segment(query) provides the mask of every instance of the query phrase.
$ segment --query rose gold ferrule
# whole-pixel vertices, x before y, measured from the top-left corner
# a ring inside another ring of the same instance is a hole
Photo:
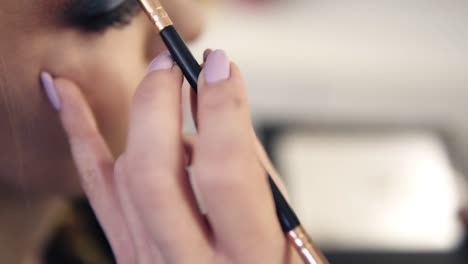
[[[288,238],[294,246],[301,256],[305,264],[328,264],[328,262],[324,256],[321,252],[313,243],[311,239],[306,232],[303,227],[299,226],[293,230],[288,233]]]
[[[168,26],[174,25],[169,16],[161,4],[158,0],[139,0],[139,1],[143,8],[145,12],[150,18],[156,26],[157,27],[159,31],[161,31]]]

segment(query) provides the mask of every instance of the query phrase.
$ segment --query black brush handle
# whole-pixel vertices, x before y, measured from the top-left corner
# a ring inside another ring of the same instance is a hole
[[[297,216],[274,181],[270,175],[268,175],[268,180],[272,191],[276,209],[277,216],[282,229],[285,234],[287,234],[291,231],[300,226],[301,224]]]
[[[162,38],[175,62],[179,65],[185,77],[193,89],[196,94],[198,90],[198,78],[201,72],[202,68],[192,54],[185,43],[176,30],[174,26],[168,26],[161,31],[160,34]],[[300,221],[272,178],[268,174],[268,179],[272,192],[276,207],[276,211],[279,222],[284,233],[287,234],[300,225]]]
[[[196,94],[198,90],[198,78],[201,72],[202,68],[189,50],[186,44],[180,36],[176,30],[174,26],[170,25],[163,29],[160,33],[161,36],[175,62],[178,64],[187,80],[195,92]]]

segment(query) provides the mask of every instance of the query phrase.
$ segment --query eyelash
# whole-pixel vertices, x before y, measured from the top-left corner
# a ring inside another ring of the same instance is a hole
[[[114,9],[101,14],[89,16],[83,15],[71,14],[67,15],[68,24],[74,27],[78,28],[84,32],[95,33],[103,32],[112,27],[121,28],[126,26],[131,23],[132,20],[141,10],[137,1],[135,0],[127,0],[121,4],[121,5]]]

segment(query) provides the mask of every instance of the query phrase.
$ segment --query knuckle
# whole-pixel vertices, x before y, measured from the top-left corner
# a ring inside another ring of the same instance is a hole
[[[223,146],[212,148],[215,150],[209,150],[200,155],[198,155],[193,167],[195,176],[201,187],[206,191],[213,193],[237,192],[242,191],[248,182],[251,174],[256,172],[252,165],[254,165],[255,157],[251,157],[245,150],[245,148],[241,147],[237,144],[230,143]]]
[[[213,196],[222,197],[216,194],[236,193],[240,190],[243,190],[246,183],[245,178],[238,174],[232,173],[232,170],[229,170],[229,167],[216,165],[212,166],[203,168],[195,168],[194,170],[198,186],[203,190],[203,192],[212,194]]]
[[[106,181],[111,181],[110,177],[112,176],[112,169],[111,165],[106,160],[98,158],[93,157],[89,157],[89,160],[84,160],[80,162],[82,164],[79,164],[81,177],[81,183],[84,189],[91,195],[97,192],[102,188]]]
[[[212,193],[217,193],[222,194],[227,192],[232,193],[238,193],[243,191],[248,184],[250,176],[257,172],[253,166],[257,164],[256,156],[252,152],[246,144],[235,140],[230,140],[226,138],[224,142],[217,140],[215,144],[211,143],[202,145],[199,149],[196,149],[193,163],[194,175],[202,188],[207,192]],[[198,144],[203,144],[203,141]]]
[[[128,184],[128,188],[133,197],[135,198],[137,203],[143,208],[162,209],[174,206],[168,199],[174,195],[174,191],[177,191],[174,180],[176,177],[174,171],[165,169],[160,169],[143,175],[134,175],[133,179]]]
[[[224,134],[226,135],[219,135],[215,137],[208,138],[204,138],[197,142],[195,148],[197,152],[199,152],[198,158],[206,163],[213,163],[220,164],[235,160],[241,159],[245,153],[248,149],[242,141],[235,135]]]
[[[172,166],[177,160],[177,152],[176,150],[182,148],[181,143],[174,136],[167,133],[159,133],[150,140],[144,141],[136,141],[129,144],[126,153],[126,165],[131,170],[137,170],[140,168],[147,169],[153,169],[157,166],[162,167]],[[141,137],[139,138],[145,137],[137,133],[133,135],[136,138]]]
[[[128,177],[126,183],[129,191],[133,197],[140,197],[143,201],[139,201],[139,203],[144,202],[150,202],[151,201],[146,201],[150,196],[153,204],[154,203],[159,204],[158,201],[167,196],[168,196],[173,189],[168,179],[174,176],[172,171],[161,169],[157,171],[147,172],[139,174],[135,174]]]
[[[96,127],[90,127],[88,128],[80,130],[82,131],[75,132],[73,136],[69,139],[71,147],[72,146],[77,146],[88,145],[92,146],[98,144],[99,140],[100,142],[100,136],[101,138],[99,131]]]
[[[174,86],[179,86],[178,78],[169,72],[161,71],[147,75],[137,88],[133,97],[133,102],[139,104],[145,104],[153,102],[158,97],[173,93],[175,92]]]
[[[142,191],[146,189],[150,189],[158,193],[165,191],[168,184],[171,184],[175,174],[177,174],[179,170],[180,160],[176,155],[153,154],[149,155],[143,151],[141,152],[134,152],[126,156],[125,161],[125,173],[127,176],[127,184],[136,191]]]
[[[223,87],[211,87],[200,94],[199,107],[200,109],[204,109],[208,111],[213,112],[225,110],[239,110],[247,108],[247,104],[246,100],[243,95],[234,85],[230,85],[228,84],[219,84]]]
[[[176,158],[171,155],[148,155],[148,153],[143,152],[135,153],[129,155],[126,164],[127,173],[130,173],[134,175],[139,175],[144,176],[149,174],[153,175],[157,172],[167,172],[174,171],[177,166],[178,162]]]

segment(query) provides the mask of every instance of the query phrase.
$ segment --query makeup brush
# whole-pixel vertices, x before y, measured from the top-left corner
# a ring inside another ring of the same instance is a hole
[[[181,69],[185,77],[196,93],[198,89],[198,76],[200,75],[202,68],[189,50],[187,46],[176,30],[169,16],[158,0],[139,0],[140,3],[144,10],[151,20],[156,26],[159,31],[161,37],[175,61]]]
[[[201,72],[202,68],[192,54],[185,43],[176,30],[169,16],[161,4],[158,0],[139,0],[140,3],[147,15],[157,28],[161,37],[175,61],[181,69],[185,77],[196,93],[198,88],[198,78]],[[311,264],[327,264],[328,262],[319,249],[315,246],[303,227],[295,213],[287,201],[270,175],[268,175],[268,180],[271,187],[276,208],[277,216],[282,229],[288,239],[294,246],[304,261],[304,263]]]

